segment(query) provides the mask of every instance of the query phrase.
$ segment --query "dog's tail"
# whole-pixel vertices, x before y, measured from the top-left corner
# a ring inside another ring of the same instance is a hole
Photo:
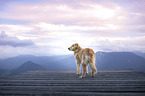
[[[93,72],[97,73],[97,69],[95,65],[96,64],[90,63],[89,62],[90,68],[91,68]]]

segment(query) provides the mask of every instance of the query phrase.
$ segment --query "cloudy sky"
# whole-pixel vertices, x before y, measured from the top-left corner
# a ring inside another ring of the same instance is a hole
[[[77,42],[83,47],[88,47],[92,48],[95,52],[100,51],[127,51],[132,52],[137,51],[145,53],[145,0],[0,0],[0,58],[12,57],[13,56],[30,54],[31,55],[42,56],[59,55],[70,54],[74,54],[66,49],[74,43]]]

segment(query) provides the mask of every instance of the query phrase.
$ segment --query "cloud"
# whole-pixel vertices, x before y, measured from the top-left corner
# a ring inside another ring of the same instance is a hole
[[[139,37],[134,37],[134,33],[138,34],[138,33],[126,32],[125,32],[121,34],[120,35],[120,29],[116,29],[116,26],[111,25],[105,26],[101,26],[101,28],[93,26],[89,27],[88,26],[70,25],[56,24],[52,24],[44,22],[41,22],[37,23],[32,23],[25,25],[13,25],[13,27],[10,26],[12,25],[6,25],[6,24],[0,27],[4,30],[13,32],[16,34],[8,33],[13,35],[18,34],[17,37],[22,40],[29,39],[33,40],[37,46],[38,47],[46,49],[55,50],[52,52],[56,54],[60,53],[62,54],[69,53],[66,48],[70,46],[72,44],[76,42],[77,42],[83,46],[81,47],[88,47],[88,46],[92,48],[96,51],[100,50],[105,51],[132,51],[139,50],[143,52],[144,52],[144,46],[139,44],[140,42],[144,42],[144,40],[140,38],[144,38],[144,35],[143,35]],[[21,27],[23,30],[20,35]],[[61,52],[58,52],[58,50],[61,50]],[[37,51],[41,53],[43,51]],[[131,37],[130,33],[133,35]],[[107,31],[108,29],[109,31],[109,32]],[[124,33],[125,35],[125,36],[123,35]],[[129,36],[127,35],[128,33],[129,35]],[[49,55],[51,53],[50,51]],[[119,32],[115,32],[118,31],[119,31]],[[44,46],[46,47],[41,47]]]
[[[101,40],[96,40],[95,46],[93,46],[99,50],[104,51],[120,51],[118,52],[123,51],[127,51],[132,52],[136,51],[145,52],[145,36],[141,37],[133,37],[119,38],[115,37],[117,38],[107,38],[107,39],[105,38]]]
[[[51,3],[47,2],[30,4],[21,4],[13,5],[12,3],[10,8],[13,10],[9,10],[6,14],[6,12],[0,12],[1,16],[0,17],[2,18],[6,18],[18,20],[24,20],[34,22],[42,22],[55,23],[66,22],[70,22],[74,24],[99,24],[100,22],[104,23],[113,23],[119,22],[123,21],[119,19],[124,18],[124,13],[122,8],[114,4],[114,7],[107,7],[104,5],[103,4],[101,5],[98,3],[90,2],[86,2],[82,1],[84,2],[72,2],[76,4],[67,3],[69,2],[61,3]],[[77,6],[74,5],[78,4],[77,5]],[[13,14],[14,13],[16,14]],[[107,22],[106,21],[107,19]]]
[[[39,30],[39,27],[46,27],[42,30],[48,29],[52,31],[57,30],[61,29],[66,31],[66,27],[68,29],[80,29],[84,31],[86,31],[86,29],[88,29],[95,31],[112,31],[112,29],[117,29],[119,30],[115,30],[117,34],[120,32],[124,32],[125,30],[125,34],[131,31],[130,28],[131,30],[132,25],[137,23],[138,22],[143,22],[144,18],[143,17],[145,16],[134,15],[137,13],[130,12],[121,6],[120,5],[113,2],[106,1],[98,2],[89,1],[83,2],[85,1],[80,0],[77,2],[73,1],[72,3],[65,2],[66,1],[60,0],[64,2],[60,2],[55,1],[50,3],[51,2],[44,2],[25,4],[20,3],[20,4],[15,3],[10,5],[11,10],[8,10],[8,12],[2,11],[0,16],[2,18],[7,18],[17,20],[28,21],[32,23],[36,23]],[[24,30],[28,28],[24,28],[25,26],[21,27],[17,27]],[[138,27],[133,26],[135,30],[138,30]],[[65,26],[67,25],[72,25],[70,26]],[[77,6],[74,5],[77,4]],[[41,24],[39,23],[42,22]],[[33,26],[28,26],[31,27]]]
[[[66,37],[71,35],[71,37],[75,35],[76,36],[81,36],[78,34],[81,34],[82,35],[87,33],[88,32],[94,35],[105,35],[104,33],[108,31],[108,29],[111,33],[112,32],[120,30],[120,27],[118,25],[108,24],[104,24],[96,26],[94,25],[95,26],[90,26],[72,25],[58,24],[54,24],[43,22],[39,22],[35,23],[32,23],[20,25],[6,24],[0,24],[0,30],[4,30],[8,32],[9,32],[9,34],[13,35],[17,34],[17,37],[24,37],[26,39],[37,39],[46,37],[50,38],[54,38],[58,37],[58,38],[63,36],[67,36]],[[97,34],[94,34],[95,33]]]
[[[20,40],[16,37],[11,37],[7,35],[3,30],[0,35],[0,46],[8,46],[17,47],[21,47],[33,45],[35,44],[30,40]]]
[[[42,55],[46,55],[67,54],[71,53],[67,49],[70,45],[77,42],[84,48],[89,47],[97,51],[140,51],[145,52],[145,25],[144,21],[145,19],[144,0],[137,1],[127,0],[85,0],[40,0],[13,0],[11,3],[10,0],[3,0],[2,5],[0,9],[0,21],[4,21],[0,23],[0,31],[6,31],[8,35],[1,33],[0,42],[0,50],[3,50],[3,54],[7,53],[16,54],[23,54]],[[33,44],[35,46],[29,46]],[[22,47],[26,45],[28,47]],[[21,50],[25,50],[22,53]]]

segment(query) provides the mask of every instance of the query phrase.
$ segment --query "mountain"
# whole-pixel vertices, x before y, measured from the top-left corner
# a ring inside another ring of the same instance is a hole
[[[70,56],[68,57],[55,62],[53,62],[53,65],[55,65],[54,68],[55,70],[57,68],[59,70],[75,70],[77,68],[76,65],[74,56]]]
[[[28,61],[35,61],[37,58],[35,56],[29,55],[19,55],[21,56],[11,57],[13,58],[4,59],[3,61],[1,60],[0,64],[0,68],[5,69],[10,69],[8,70],[14,69],[18,67],[24,63]]]
[[[76,66],[75,59],[73,55],[69,55],[55,56],[36,56],[27,55],[23,56],[19,56],[11,58],[10,58],[3,60],[0,61],[0,69],[15,69],[19,67],[23,64],[28,61],[31,61],[35,63],[39,64],[49,70],[76,70]],[[145,72],[145,58],[142,57],[130,52],[97,52],[95,53],[96,57],[96,65],[98,69],[98,70],[109,69],[132,69],[140,71]]]
[[[29,61],[25,63],[19,67],[10,71],[12,74],[20,73],[28,71],[37,70],[45,70],[47,69],[42,66],[31,61]]]
[[[10,69],[8,70],[14,69],[22,65],[23,64],[28,61],[33,61],[31,62],[37,63],[45,67],[48,67],[50,63],[50,67],[52,63],[58,61],[62,59],[71,56],[69,55],[65,55],[51,56],[40,56],[26,55],[21,55],[19,56],[18,56],[6,59],[0,61],[0,68],[3,69]]]
[[[130,52],[97,52],[95,53],[96,59],[96,66],[98,70],[119,69],[132,69],[140,71],[145,72],[145,58],[142,57]],[[70,56],[70,57],[62,59],[53,63],[54,65],[58,65],[60,70],[73,70],[75,69],[76,71],[76,65],[74,56]],[[55,66],[56,68],[58,67],[56,66]]]
[[[139,52],[133,52],[137,55],[145,58],[145,53]]]
[[[130,52],[97,52],[96,55],[96,64],[99,70],[100,69],[134,69],[140,71],[145,72],[145,58],[142,57]]]
[[[9,71],[9,70],[4,69],[0,69],[0,75],[5,73]]]

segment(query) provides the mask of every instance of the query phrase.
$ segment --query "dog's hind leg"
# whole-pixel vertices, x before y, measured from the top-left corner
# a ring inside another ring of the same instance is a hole
[[[88,66],[86,66],[86,74],[88,74]]]
[[[95,65],[95,56],[93,55],[89,61],[90,68],[92,69],[92,77],[94,77],[97,72],[97,69]]]
[[[97,68],[96,68],[95,64],[91,63],[89,64],[92,70],[92,77],[94,77],[97,72]]]
[[[88,67],[84,64],[82,64],[83,72],[82,76],[80,77],[83,78],[84,78],[86,73],[86,67]]]

